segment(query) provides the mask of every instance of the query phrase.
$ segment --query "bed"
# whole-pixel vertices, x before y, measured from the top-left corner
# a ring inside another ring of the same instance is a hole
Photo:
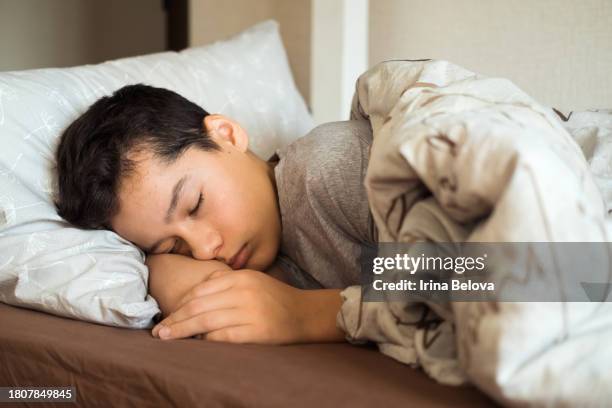
[[[374,347],[343,344],[317,344],[282,346],[235,345],[190,339],[166,342],[153,338],[148,330],[134,330],[110,327],[54,316],[31,310],[0,304],[0,386],[75,386],[78,406],[148,407],[171,406],[181,407],[208,406],[324,407],[329,406],[440,407],[444,406],[487,407],[496,405],[474,387],[451,387],[440,385],[420,371],[399,363],[379,353]]]

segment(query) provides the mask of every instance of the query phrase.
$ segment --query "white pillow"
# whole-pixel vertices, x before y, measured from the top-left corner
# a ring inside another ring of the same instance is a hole
[[[82,230],[70,226],[58,216],[52,203],[54,153],[60,133],[96,100],[127,84],[144,83],[173,90],[198,104],[211,113],[222,113],[234,118],[243,125],[251,136],[251,150],[263,158],[268,158],[275,149],[306,133],[314,124],[293,81],[276,23],[269,21],[257,25],[230,40],[177,53],[169,52],[112,61],[97,65],[60,69],[48,69],[0,73],[0,301],[56,314],[112,325],[140,328],[149,326],[153,316],[159,312],[156,302],[147,293],[148,270],[143,263],[144,253],[111,231]]]

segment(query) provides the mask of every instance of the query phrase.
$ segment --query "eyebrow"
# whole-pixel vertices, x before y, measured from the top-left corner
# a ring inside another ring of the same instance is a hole
[[[176,208],[181,194],[185,183],[189,176],[185,175],[176,183],[173,189],[172,198],[164,220],[166,224],[168,224]]]
[[[171,201],[165,216],[164,221],[167,225],[169,223],[176,208],[178,203],[184,186],[189,177],[188,175],[185,175],[176,183],[173,189]],[[162,238],[154,244],[145,250],[145,251],[149,253],[154,252],[157,248],[166,238]]]

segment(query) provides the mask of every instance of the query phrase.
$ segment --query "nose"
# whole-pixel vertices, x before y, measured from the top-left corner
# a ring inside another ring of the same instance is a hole
[[[218,231],[210,226],[201,225],[198,229],[190,232],[189,235],[184,237],[189,247],[192,257],[199,260],[211,260],[216,258],[220,249],[223,244],[223,239]]]

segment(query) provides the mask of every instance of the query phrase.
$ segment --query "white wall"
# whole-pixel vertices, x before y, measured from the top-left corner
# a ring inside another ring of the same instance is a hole
[[[349,119],[351,102],[355,89],[355,82],[361,73],[368,68],[368,0],[312,0],[311,33],[311,70],[310,74],[311,106],[315,123],[319,124],[332,121],[345,120]]]
[[[612,0],[460,0],[372,0],[370,4],[370,64],[389,59],[407,59],[436,58],[449,60],[487,75],[507,77],[543,103],[558,107],[565,111],[592,108],[612,108]]]
[[[61,67],[101,62],[105,60],[134,55],[161,51],[165,50],[165,17],[161,0],[0,0],[0,71],[28,69],[46,67]]]

